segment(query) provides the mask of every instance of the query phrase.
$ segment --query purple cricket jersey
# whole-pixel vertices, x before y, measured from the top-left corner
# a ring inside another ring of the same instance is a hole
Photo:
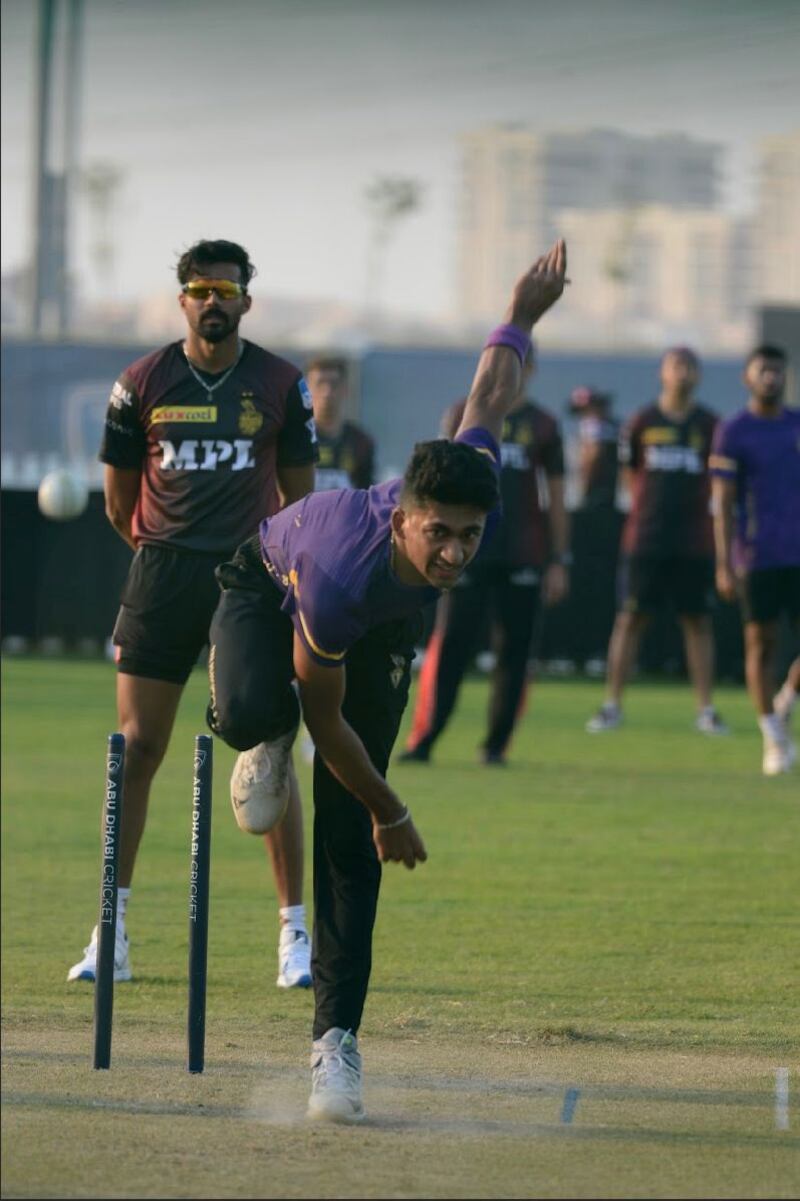
[[[750,570],[800,565],[800,411],[785,409],[775,418],[758,417],[747,408],[717,427],[709,466],[713,474],[736,482],[736,535],[734,551],[737,566]]]
[[[373,626],[411,615],[440,594],[432,585],[408,586],[399,581],[391,569],[390,514],[397,504],[403,480],[399,478],[364,489],[342,489],[314,492],[261,522],[259,529],[261,551],[265,566],[285,595],[281,608],[289,615],[310,657],[320,665],[339,666],[345,661],[348,649]],[[477,426],[456,438],[487,455],[497,470],[500,450],[489,432]]]

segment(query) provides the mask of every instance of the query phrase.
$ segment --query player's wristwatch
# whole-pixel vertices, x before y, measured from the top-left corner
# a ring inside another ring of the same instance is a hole
[[[566,568],[572,567],[573,563],[573,555],[570,551],[566,551],[561,554],[553,557],[552,563],[560,565]]]

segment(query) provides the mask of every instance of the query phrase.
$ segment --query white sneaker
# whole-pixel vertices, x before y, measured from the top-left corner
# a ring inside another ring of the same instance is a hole
[[[711,736],[724,736],[729,734],[729,729],[717,711],[713,706],[700,711],[695,722],[695,729],[699,732]]]
[[[778,741],[765,738],[762,765],[763,775],[772,776],[790,772],[796,760],[797,754],[795,746],[788,737],[784,740]]]
[[[590,733],[599,733],[618,728],[622,723],[622,711],[618,705],[608,702],[603,704],[596,714],[586,723],[585,730]]]
[[[70,968],[67,977],[68,982],[79,980],[94,982],[96,977],[98,927],[94,926],[88,947],[84,947],[84,957]],[[129,941],[123,923],[117,921],[114,962],[114,982],[125,982],[133,979],[129,956]]]
[[[796,695],[793,690],[788,685],[784,685],[773,698],[773,710],[787,728],[789,727],[794,706],[796,702]]]
[[[237,822],[242,830],[255,834],[268,833],[284,817],[289,797],[289,774],[291,750],[297,731],[296,727],[286,734],[270,742],[263,742],[238,755],[231,778],[231,801]]]
[[[336,1028],[330,1028],[321,1039],[314,1040],[311,1057],[312,1079],[312,1090],[307,1109],[307,1117],[311,1120],[352,1123],[364,1120],[365,1113],[361,1095],[361,1057],[357,1047],[357,1039],[351,1032]]]
[[[307,988],[311,986],[312,980],[310,961],[311,957],[311,948],[308,936],[304,931],[283,927],[280,935],[278,956],[279,960],[279,972],[276,983],[280,988]]]

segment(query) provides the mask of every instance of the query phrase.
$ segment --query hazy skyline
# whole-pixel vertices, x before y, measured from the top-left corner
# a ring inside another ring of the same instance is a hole
[[[363,299],[368,233],[363,191],[378,174],[414,176],[424,187],[423,207],[400,224],[386,255],[383,298],[386,307],[433,318],[451,311],[460,133],[487,123],[513,121],[541,129],[610,127],[641,135],[677,131],[724,147],[723,201],[728,210],[742,212],[752,205],[756,141],[800,125],[800,5],[794,0],[670,2],[639,0],[566,0],[557,6],[536,0],[501,0],[490,6],[468,0],[406,1],[401,5],[341,0],[229,0],[224,6],[204,0],[86,0],[81,162],[114,162],[125,174],[114,221],[117,297],[163,292],[171,286],[175,254],[199,236],[226,236],[246,244],[260,270],[253,289],[258,294],[336,298],[355,305]],[[2,270],[20,267],[30,255],[36,6],[33,0],[3,0],[2,93]],[[73,263],[84,291],[93,294],[86,203],[75,221]]]

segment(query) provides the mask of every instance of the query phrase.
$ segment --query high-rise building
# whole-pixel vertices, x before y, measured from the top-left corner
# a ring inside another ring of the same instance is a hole
[[[715,209],[719,203],[718,168],[721,147],[676,134],[644,137],[606,130],[548,133],[517,126],[494,126],[468,133],[463,140],[462,175],[459,199],[458,298],[462,317],[467,323],[490,321],[506,302],[508,291],[521,266],[546,247],[559,231],[558,216],[562,210],[626,211],[654,205],[680,209]]]
[[[760,143],[755,262],[758,266],[757,296],[763,303],[800,304],[800,129],[790,134],[771,136]]]
[[[560,210],[558,227],[567,239],[573,283],[565,302],[549,318],[548,329],[561,340],[600,345],[655,345],[670,341],[687,341],[704,348],[738,349],[751,333],[753,284],[748,272],[750,223],[720,211],[651,205],[634,209]]]

